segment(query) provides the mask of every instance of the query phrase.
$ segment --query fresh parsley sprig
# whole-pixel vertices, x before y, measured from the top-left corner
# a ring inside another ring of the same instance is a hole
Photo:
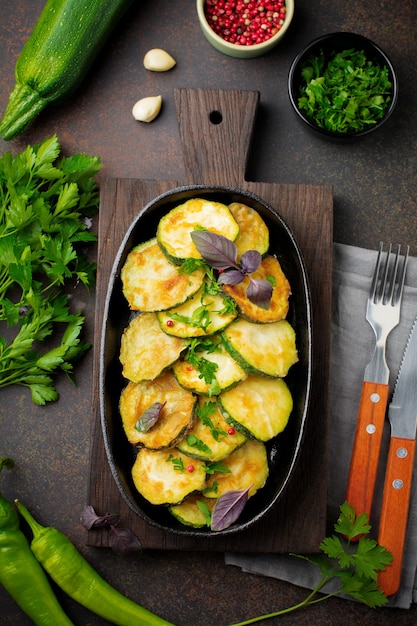
[[[88,289],[94,285],[96,265],[87,259],[86,244],[96,241],[96,235],[91,230],[91,218],[98,209],[98,194],[94,177],[101,168],[100,159],[80,154],[60,158],[60,145],[55,135],[38,145],[28,147],[22,152],[14,156],[8,151],[0,159],[0,387],[16,384],[27,386],[31,391],[33,402],[41,405],[58,398],[54,377],[59,371],[63,371],[73,380],[73,363],[91,346],[79,340],[85,318],[79,313],[73,314],[70,310],[70,298],[62,290],[71,282],[75,285],[81,282]]]
[[[320,545],[321,553],[316,555],[293,555],[312,563],[318,568],[321,574],[321,579],[317,585],[302,602],[287,608],[237,623],[232,626],[245,626],[294,611],[338,595],[348,596],[372,608],[382,606],[387,603],[388,599],[378,586],[377,580],[378,572],[383,571],[392,561],[392,555],[388,550],[367,536],[371,529],[366,512],[356,516],[354,509],[345,501],[340,508],[340,515],[334,527],[335,534],[323,540]],[[324,586],[335,578],[339,583],[339,587],[328,593],[322,591]],[[351,541],[357,536],[361,536],[358,542]]]

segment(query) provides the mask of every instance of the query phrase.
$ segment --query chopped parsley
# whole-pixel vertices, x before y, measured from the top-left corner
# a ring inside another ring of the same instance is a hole
[[[298,104],[301,111],[320,128],[341,134],[362,131],[378,122],[384,116],[390,102],[392,85],[389,79],[388,67],[370,61],[363,50],[348,49],[326,56],[322,50],[316,55],[310,55],[302,67],[302,77],[304,81],[300,89]]]

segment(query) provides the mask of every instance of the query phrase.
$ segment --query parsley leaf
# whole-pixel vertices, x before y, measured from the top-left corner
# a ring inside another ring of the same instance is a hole
[[[63,290],[69,283],[73,287],[81,282],[88,290],[94,285],[96,265],[87,258],[86,244],[96,241],[96,235],[90,230],[92,217],[97,211],[98,195],[94,177],[101,168],[100,159],[82,154],[61,158],[59,140],[55,135],[38,145],[30,146],[14,156],[8,151],[0,159],[0,389],[15,383],[29,388],[34,402],[41,405],[59,398],[55,385],[55,375],[63,371],[73,382],[73,364],[91,345],[80,341],[84,318],[80,313],[70,312],[70,298]]]

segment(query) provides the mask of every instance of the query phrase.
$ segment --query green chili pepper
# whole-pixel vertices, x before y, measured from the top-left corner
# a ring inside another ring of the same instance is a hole
[[[22,503],[15,501],[17,508],[28,524],[33,533],[31,548],[35,556],[57,585],[76,601],[94,613],[119,626],[175,626],[159,617],[125,597],[104,580],[92,567],[77,550],[68,537],[55,528],[43,526],[36,521]]]
[[[33,556],[28,541],[19,528],[19,518],[15,507],[0,494],[0,582],[19,606],[32,620],[38,626],[73,626],[73,624],[65,614],[53,592],[45,573],[38,561]],[[5,467],[13,467],[13,461],[5,457],[0,457],[0,471]]]

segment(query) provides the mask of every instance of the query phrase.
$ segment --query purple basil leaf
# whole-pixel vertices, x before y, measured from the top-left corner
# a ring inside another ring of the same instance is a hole
[[[246,505],[248,498],[248,493],[252,485],[244,490],[233,490],[225,493],[217,500],[212,512],[211,529],[215,531],[219,531],[227,528],[237,520]]]
[[[87,530],[89,530],[93,527],[95,523],[99,518],[95,512],[94,508],[90,505],[84,508],[81,514],[81,515],[80,519],[82,524]]]
[[[139,419],[136,422],[134,426],[135,429],[140,432],[145,433],[151,429],[155,424],[158,420],[161,412],[166,403],[155,402],[143,412]]]
[[[109,536],[109,545],[115,553],[121,556],[136,552],[142,552],[142,547],[139,540],[129,528],[117,528],[112,525]]]
[[[262,258],[261,254],[256,250],[249,250],[243,254],[240,260],[240,264],[242,271],[246,274],[252,273],[257,270],[261,262]]]
[[[120,517],[119,515],[106,513],[106,514],[102,516],[98,516],[95,511],[93,507],[90,505],[84,508],[81,515],[81,523],[87,530],[91,530],[93,528],[103,528],[109,526],[116,525],[119,523]]]
[[[264,309],[268,309],[269,307],[273,289],[272,285],[266,280],[258,280],[250,279],[250,283],[247,289],[246,294],[249,300],[259,307]]]
[[[218,278],[218,282],[222,284],[236,285],[243,281],[246,275],[241,271],[237,269],[227,269],[219,274]]]
[[[115,526],[119,523],[120,519],[120,516],[116,514],[110,514],[106,513],[104,516],[100,516],[94,524],[94,528],[102,528],[110,526]]]
[[[232,241],[221,235],[216,234],[209,231],[192,231],[191,237],[197,249],[205,261],[211,266],[216,269],[224,269],[232,267],[239,268],[237,264],[237,250],[235,245]]]

